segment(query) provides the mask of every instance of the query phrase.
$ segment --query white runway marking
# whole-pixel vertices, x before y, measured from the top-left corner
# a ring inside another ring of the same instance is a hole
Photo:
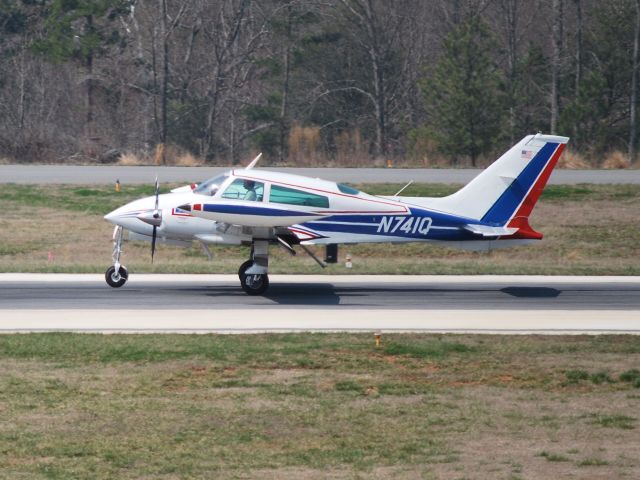
[[[295,309],[275,309],[262,311],[252,310],[191,311],[187,310],[116,310],[112,311],[80,310],[3,310],[0,331],[6,333],[52,331],[123,333],[246,333],[312,331],[348,331],[415,332],[521,334],[539,333],[550,334],[584,334],[629,333],[640,334],[639,312],[619,311],[585,311],[573,312],[552,310],[540,311],[506,310],[486,310],[480,311],[458,310],[372,310],[365,309],[332,310],[330,314],[323,310]]]

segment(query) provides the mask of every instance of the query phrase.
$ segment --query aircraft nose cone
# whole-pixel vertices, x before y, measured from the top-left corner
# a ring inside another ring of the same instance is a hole
[[[121,226],[126,229],[141,234],[150,234],[153,223],[159,223],[160,219],[153,218],[157,211],[153,210],[155,201],[155,197],[147,197],[142,199],[136,200],[120,207],[104,215],[104,219],[112,224]]]
[[[116,223],[116,220],[118,216],[118,210],[120,209],[116,209],[105,215],[104,216],[103,218],[111,223]]]
[[[116,209],[110,212],[104,216],[104,219],[114,224],[124,226],[129,225],[132,218],[132,216],[134,220],[136,215],[141,212],[132,202]]]

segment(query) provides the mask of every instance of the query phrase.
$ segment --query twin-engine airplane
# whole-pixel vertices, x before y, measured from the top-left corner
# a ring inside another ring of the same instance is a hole
[[[294,175],[253,169],[260,156],[244,169],[234,169],[200,184],[178,188],[167,194],[159,195],[156,181],[156,194],[127,204],[106,215],[105,219],[115,224],[113,264],[105,273],[106,281],[111,287],[121,287],[128,279],[128,271],[120,262],[124,229],[129,230],[129,239],[151,241],[153,258],[156,242],[187,246],[195,239],[203,244],[251,245],[250,258],[240,266],[238,273],[243,290],[250,295],[262,295],[269,287],[268,264],[270,245],[278,244],[294,255],[296,244],[312,256],[306,245],[369,243],[429,242],[472,250],[486,250],[528,244],[543,238],[529,226],[528,218],[568,141],[567,137],[537,134],[525,137],[464,187],[450,196],[439,198],[392,196],[373,196],[342,184]]]

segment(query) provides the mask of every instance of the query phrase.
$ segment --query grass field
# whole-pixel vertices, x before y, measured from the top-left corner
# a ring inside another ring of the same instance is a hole
[[[537,245],[487,253],[472,253],[424,244],[400,245],[354,245],[340,247],[341,259],[348,253],[353,257],[354,269],[346,270],[342,263],[325,269],[324,273],[491,274],[557,274],[640,275],[640,185],[581,185],[576,186],[548,186],[532,216],[532,226],[545,234],[545,239]],[[3,211],[0,221],[0,272],[103,272],[110,263],[112,227],[101,216],[132,199],[153,193],[153,187],[127,186],[118,195],[109,186],[41,186],[3,185],[0,194]],[[161,246],[154,264],[150,264],[150,249],[148,244],[131,242],[126,245],[123,260],[131,272],[233,273],[248,256],[247,248],[212,247],[215,259],[210,263],[198,244],[187,250]],[[303,254],[293,258],[281,249],[273,246],[270,269],[275,273],[321,273],[316,264]],[[442,196],[454,191],[459,187],[445,185],[412,185],[403,193],[407,195]],[[401,186],[389,184],[359,185],[362,190],[376,194],[394,194]],[[49,262],[49,251],[54,258]]]
[[[467,479],[640,478],[639,408],[640,401],[640,336],[556,336],[384,335],[378,349],[371,334],[279,334],[246,336],[114,335],[33,334],[0,336],[0,479],[117,479],[248,478],[273,479],[337,478]]]

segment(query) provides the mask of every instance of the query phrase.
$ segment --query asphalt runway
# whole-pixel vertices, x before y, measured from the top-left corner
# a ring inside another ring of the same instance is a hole
[[[165,167],[143,166],[81,166],[59,165],[0,165],[0,183],[39,184],[113,184],[118,178],[122,184],[153,184],[157,175],[161,183],[198,183],[233,167]],[[479,173],[481,169],[417,169],[383,168],[267,168],[266,170],[278,171],[340,182],[357,183],[405,183],[412,181],[419,183],[466,184]],[[550,184],[579,184],[583,183],[604,184],[640,184],[640,170],[554,170],[549,181]]]
[[[133,275],[122,289],[110,289],[100,275],[0,274],[0,331],[40,331],[44,330],[111,331],[241,332],[296,330],[342,330],[475,331],[503,333],[563,333],[640,332],[640,277],[606,277],[432,276],[311,276],[271,275],[271,288],[264,297],[252,297],[242,293],[235,275]]]

